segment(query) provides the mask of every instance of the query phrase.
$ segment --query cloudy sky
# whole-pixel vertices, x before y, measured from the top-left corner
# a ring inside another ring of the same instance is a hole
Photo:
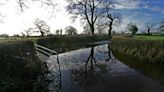
[[[144,30],[144,24],[149,22],[156,23],[160,23],[161,18],[163,18],[164,16],[164,0],[116,0],[118,4],[116,4],[116,7],[117,11],[121,13],[124,19],[123,21],[125,22],[121,25],[121,28],[124,28],[127,24],[127,23],[132,22],[136,23],[139,26],[140,30]],[[121,29],[123,30],[125,29]]]
[[[22,13],[21,13],[17,3],[16,0],[0,0],[0,34],[5,33],[12,35],[15,34],[19,34],[30,27],[33,27],[33,20],[34,22],[35,18],[39,18],[45,21],[49,24],[51,28],[51,32],[54,33],[56,29],[63,29],[67,26],[71,25],[75,27],[79,30],[79,33],[82,32],[82,27],[79,19],[73,23],[71,19],[71,15],[70,15],[66,12],[65,8],[67,5],[66,0],[55,0],[58,5],[56,7],[56,11],[55,9],[54,14],[48,12],[52,10],[45,10],[45,7],[40,7],[42,6],[38,3],[31,3],[29,4],[29,8],[27,9]],[[116,11],[122,14],[123,19],[123,23],[119,27],[115,27],[114,30],[119,31],[124,31],[126,26],[129,22],[133,22],[136,23],[140,30],[144,30],[144,24],[148,22],[157,23],[159,23],[162,17],[164,17],[164,0],[113,0],[116,1],[115,10]]]

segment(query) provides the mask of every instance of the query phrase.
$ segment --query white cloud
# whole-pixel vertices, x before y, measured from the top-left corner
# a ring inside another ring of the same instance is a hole
[[[140,0],[116,0],[115,3],[116,1],[115,8],[118,9],[137,9],[141,7],[139,7],[140,3]]]

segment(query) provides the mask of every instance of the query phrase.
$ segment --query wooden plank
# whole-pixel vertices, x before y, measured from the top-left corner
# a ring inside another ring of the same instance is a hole
[[[34,44],[35,46],[47,51],[52,52],[54,54],[58,54],[56,51],[49,49],[40,45],[36,44]]]

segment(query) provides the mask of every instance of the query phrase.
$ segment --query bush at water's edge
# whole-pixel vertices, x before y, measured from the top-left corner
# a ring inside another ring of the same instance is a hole
[[[125,38],[121,37],[123,38],[116,37],[118,38],[113,38],[112,40],[112,44],[110,44],[111,49],[112,49],[119,52],[127,55],[134,58],[135,59],[140,62],[143,62],[157,64],[164,65],[164,41],[147,41],[137,40],[129,38]]]
[[[31,86],[35,84],[31,84],[38,80],[38,78],[44,77],[44,72],[45,74],[46,69],[43,64],[38,58],[36,55],[34,46],[33,42],[27,41],[15,41],[8,43],[9,42],[4,43],[0,43],[0,83],[1,83],[0,85],[4,87],[0,87],[0,90],[11,90],[14,86],[16,90],[17,88],[16,84],[17,85],[22,85],[26,86],[27,84],[27,88],[29,91],[33,90]],[[26,92],[25,88],[23,88],[25,91]],[[19,87],[18,89],[20,89]]]

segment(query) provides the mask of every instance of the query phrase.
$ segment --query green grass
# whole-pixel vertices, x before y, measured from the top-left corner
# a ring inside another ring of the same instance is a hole
[[[136,35],[135,37],[134,35],[135,39],[140,40],[158,40],[159,41],[164,40],[164,36],[157,35],[147,36],[140,35]]]

